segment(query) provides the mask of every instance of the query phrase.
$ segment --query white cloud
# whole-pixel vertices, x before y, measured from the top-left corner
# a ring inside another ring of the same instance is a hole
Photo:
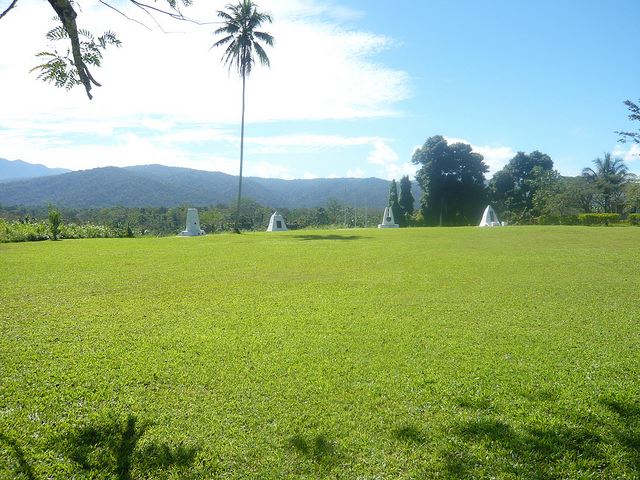
[[[320,178],[319,176],[313,173],[306,171],[305,170],[303,177],[303,179],[315,179]]]
[[[346,173],[346,177],[349,178],[365,178],[366,176],[365,171],[360,168],[356,168],[354,169],[349,169]]]
[[[489,171],[487,174],[487,178],[489,178],[504,167],[518,152],[507,146],[490,146],[486,145],[482,146],[473,144],[467,140],[463,139],[448,137],[445,138],[449,144],[458,142],[471,145],[474,152],[481,154],[484,158],[484,163],[489,167]]]
[[[354,137],[331,135],[303,134],[293,134],[291,135],[279,135],[267,137],[254,136],[245,138],[245,144],[251,147],[251,154],[270,155],[287,154],[309,152],[315,152],[330,149],[367,145],[377,140],[377,137]]]
[[[44,33],[54,25],[50,6],[40,0],[24,0],[1,22],[0,45],[12,45],[0,55],[0,103],[0,156],[71,168],[89,168],[93,166],[139,164],[147,161],[185,166],[220,164],[222,171],[230,171],[225,155],[213,155],[214,161],[206,160],[193,146],[204,142],[237,143],[239,135],[241,81],[220,64],[221,51],[209,51],[215,27],[163,21],[164,29],[177,33],[165,34],[156,29],[149,31],[95,2],[85,2],[78,18],[80,26],[98,32],[112,28],[123,42],[123,48],[107,51],[102,67],[93,73],[104,86],[93,88],[94,100],[89,101],[80,87],[67,92],[39,82],[28,70],[36,64],[35,53],[46,48]],[[362,13],[333,2],[310,0],[262,0],[259,5],[274,16],[274,24],[264,27],[277,38],[275,47],[269,51],[272,69],[257,68],[247,82],[247,125],[258,122],[359,119],[397,115],[396,104],[409,96],[407,73],[375,62],[374,55],[395,45],[394,40],[382,35],[360,31],[343,24],[359,17]],[[287,135],[274,137],[247,136],[247,144],[258,153],[288,153],[296,149],[340,148],[372,144],[376,137],[346,137],[327,135]],[[213,20],[215,10],[223,9],[228,0],[204,0],[185,10],[190,16]],[[137,10],[124,7],[127,13],[150,24]],[[257,164],[254,171],[275,172],[278,168]],[[122,131],[130,132],[134,137],[122,137]]]
[[[634,144],[627,145],[623,146],[619,144],[615,146],[612,152],[612,156],[622,158],[625,162],[629,163],[640,163],[640,144]]]
[[[105,86],[94,88],[95,99],[90,103],[79,88],[67,93],[42,84],[28,70],[37,62],[34,53],[46,47],[43,35],[52,25],[50,7],[37,0],[25,0],[4,19],[0,35],[0,43],[13,45],[0,59],[3,92],[12,92],[2,98],[5,120],[9,115],[29,118],[30,113],[45,113],[56,118],[109,118],[140,114],[164,116],[156,122],[174,122],[185,118],[237,124],[240,114],[240,80],[220,64],[221,51],[208,51],[213,41],[212,26],[172,25],[185,33],[165,34],[158,31],[148,31],[103,7],[92,5],[78,16],[80,25],[99,31],[110,28],[118,32],[124,46],[106,53],[102,68],[94,70],[95,76]],[[372,55],[391,46],[394,42],[385,36],[351,30],[325,20],[326,7],[312,0],[264,0],[260,5],[273,14],[276,22],[265,27],[276,37],[276,46],[269,51],[272,69],[256,68],[247,83],[247,120],[253,121],[359,118],[394,114],[393,103],[408,96],[406,74],[370,61]],[[205,18],[225,4],[221,0],[203,7],[203,2],[197,3],[188,13]],[[304,17],[295,14],[314,5]]]
[[[367,158],[369,163],[380,166],[377,174],[382,177],[388,179],[398,179],[405,175],[414,176],[417,170],[416,166],[408,162],[400,163],[398,154],[382,140],[377,139],[372,142],[373,149]]]
[[[288,167],[268,162],[259,162],[247,164],[245,175],[264,178],[270,178],[293,179]]]

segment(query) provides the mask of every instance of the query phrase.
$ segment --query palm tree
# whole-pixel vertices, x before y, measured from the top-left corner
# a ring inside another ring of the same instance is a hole
[[[604,153],[604,159],[596,158],[593,162],[595,169],[589,168],[583,169],[582,175],[595,185],[602,198],[601,205],[604,212],[610,212],[612,208],[616,206],[614,200],[620,195],[623,184],[631,178],[627,167],[622,159],[618,158],[612,158],[610,153]]]
[[[239,181],[237,203],[237,207],[234,231],[239,234],[239,224],[242,183],[244,135],[245,103],[246,78],[251,72],[256,55],[262,65],[271,66],[268,57],[260,41],[264,42],[266,45],[273,46],[273,38],[270,34],[257,30],[264,22],[272,23],[272,18],[269,14],[258,12],[258,5],[249,0],[239,0],[237,4],[227,4],[224,11],[218,11],[217,15],[223,20],[223,26],[215,30],[215,35],[225,35],[221,39],[214,43],[212,47],[227,46],[222,58],[223,63],[229,66],[229,71],[234,70],[242,77],[242,110]]]

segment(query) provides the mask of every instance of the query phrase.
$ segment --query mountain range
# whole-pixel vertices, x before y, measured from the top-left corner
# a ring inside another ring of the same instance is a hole
[[[144,165],[121,168],[107,167],[44,176],[0,183],[0,205],[25,205],[32,206],[52,204],[59,207],[78,208],[98,208],[115,206],[136,207],[170,207],[182,205],[201,206],[233,203],[237,194],[237,176],[221,173],[158,165]],[[243,196],[265,206],[276,208],[299,208],[324,206],[330,198],[358,207],[383,208],[387,204],[390,181],[376,178],[345,178],[288,180],[252,177],[244,177],[243,182]],[[413,193],[417,199],[418,189],[414,184]]]
[[[33,164],[19,160],[10,161],[6,159],[0,158],[0,183],[20,179],[45,176],[54,175],[70,172],[70,170],[59,168],[49,168],[43,165],[37,164]]]

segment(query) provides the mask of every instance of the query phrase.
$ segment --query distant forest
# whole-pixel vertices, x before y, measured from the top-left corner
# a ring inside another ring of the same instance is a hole
[[[59,208],[63,224],[85,225],[90,224],[108,227],[111,236],[125,236],[128,228],[134,236],[149,235],[172,235],[184,230],[185,226],[187,208],[193,205],[185,206],[169,208],[161,207],[114,207],[94,209]],[[289,229],[315,228],[331,226],[339,228],[374,227],[381,221],[382,213],[381,209],[357,208],[330,198],[325,207],[286,209],[277,209],[285,218]],[[235,210],[227,205],[198,207],[201,226],[208,234],[232,230]],[[240,220],[241,230],[266,230],[270,217],[275,210],[245,198],[242,203]],[[12,222],[27,223],[47,222],[49,209],[43,206],[30,207],[20,206],[0,206],[0,217]]]

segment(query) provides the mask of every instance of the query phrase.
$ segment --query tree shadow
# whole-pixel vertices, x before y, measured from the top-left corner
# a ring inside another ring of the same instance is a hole
[[[527,478],[554,478],[569,464],[583,475],[605,472],[604,477],[613,478],[621,472],[628,475],[630,469],[637,475],[640,464],[640,433],[639,426],[640,410],[637,406],[623,402],[606,400],[603,404],[626,420],[613,424],[607,424],[592,417],[581,417],[571,413],[564,421],[538,426],[526,425],[516,429],[503,420],[494,418],[487,414],[475,419],[457,422],[450,430],[454,436],[456,447],[442,451],[442,465],[449,478],[474,478],[487,475],[488,470],[491,476],[511,476]],[[489,453],[495,460],[486,460]],[[611,452],[617,452],[615,458],[611,457]]]
[[[0,432],[0,444],[6,445],[11,453],[10,455],[15,459],[15,466],[13,469],[14,478],[25,478],[28,480],[34,480],[35,478],[33,470],[31,466],[27,460],[23,450],[15,440]],[[10,463],[7,467],[12,468]],[[7,463],[9,463],[9,458],[7,458]]]
[[[328,240],[339,240],[344,241],[365,239],[371,237],[367,237],[358,235],[344,235],[328,234],[324,235],[318,234],[306,234],[304,235],[295,235],[291,238],[294,238],[303,241]]]
[[[192,447],[179,446],[173,447],[164,443],[146,442],[141,448],[138,444],[150,425],[138,422],[135,416],[129,414],[123,423],[117,420],[110,420],[94,425],[85,426],[60,437],[56,440],[56,446],[66,456],[82,469],[93,474],[108,474],[119,480],[132,480],[132,466],[144,472],[153,472],[172,468],[185,469],[193,463],[198,450]]]
[[[421,430],[415,426],[410,424],[406,424],[398,428],[393,431],[393,434],[396,439],[400,440],[409,444],[413,444],[420,445],[427,443],[427,439],[425,434]]]
[[[300,435],[297,435],[290,438],[288,443],[297,453],[319,465],[326,468],[332,468],[338,463],[340,456],[333,443],[327,439],[324,435],[320,434],[312,438],[308,439]]]
[[[622,400],[615,398],[604,398],[599,402],[609,410],[618,416],[620,427],[616,429],[615,434],[617,438],[629,451],[636,469],[640,471],[640,402],[636,401]]]
[[[460,407],[471,410],[492,410],[493,406],[490,400],[485,398],[477,398],[469,397],[465,396],[458,399],[457,403]]]
[[[539,402],[551,401],[555,401],[558,399],[558,395],[555,391],[548,389],[531,389],[523,392],[522,395],[525,398],[530,401]]]

